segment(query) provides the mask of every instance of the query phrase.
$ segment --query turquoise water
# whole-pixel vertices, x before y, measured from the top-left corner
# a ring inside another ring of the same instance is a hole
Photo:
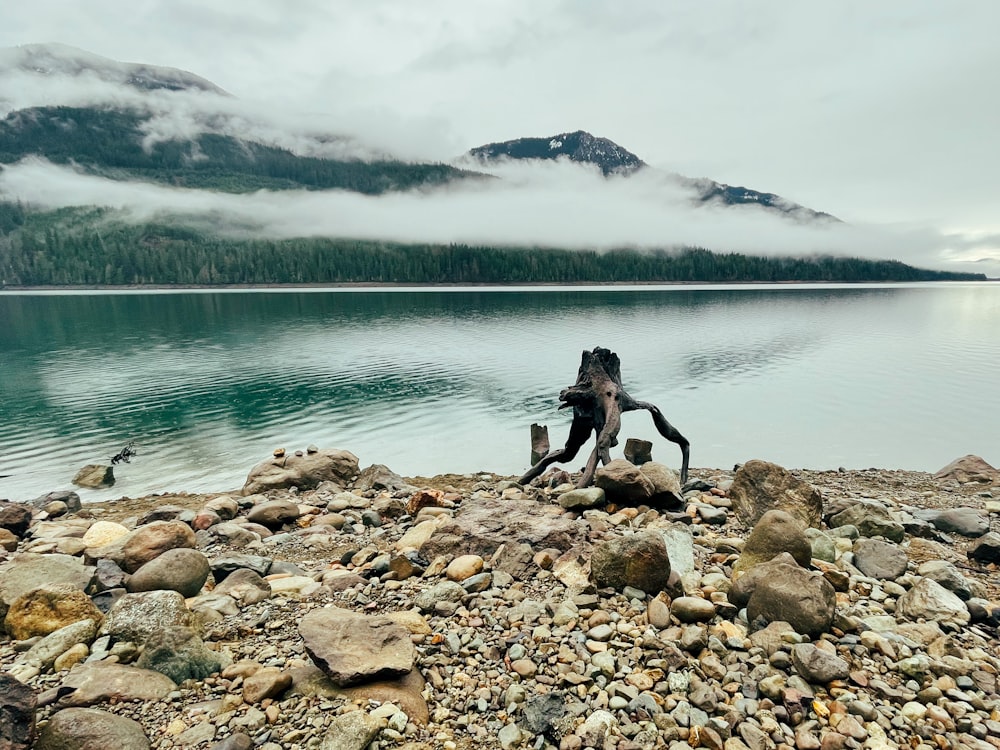
[[[0,476],[0,498],[25,499],[67,487],[77,468],[91,461],[106,461],[131,440],[140,455],[115,469],[119,481],[112,490],[82,493],[89,500],[172,490],[211,491],[239,487],[251,467],[278,446],[293,450],[310,444],[352,450],[363,465],[380,462],[405,475],[479,471],[519,474],[529,463],[529,424],[547,423],[554,446],[564,441],[571,414],[556,410],[558,391],[574,382],[581,351],[602,345],[620,354],[625,387],[634,397],[655,403],[692,442],[692,467],[724,467],[756,457],[801,468],[878,467],[933,471],[969,452],[1000,466],[1000,284],[938,284],[934,285],[373,290],[267,290],[106,293],[0,293]],[[646,412],[626,414],[621,436],[654,440],[654,458],[677,467],[680,451],[657,435]]]

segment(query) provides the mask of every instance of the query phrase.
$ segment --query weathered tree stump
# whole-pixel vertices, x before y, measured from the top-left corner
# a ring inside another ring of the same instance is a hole
[[[581,488],[591,485],[599,462],[606,464],[611,460],[610,449],[618,444],[617,436],[621,426],[621,415],[626,412],[642,409],[650,412],[655,426],[663,437],[679,445],[682,455],[681,482],[686,482],[689,463],[690,443],[665,418],[655,405],[633,399],[624,389],[621,381],[620,360],[616,354],[607,349],[598,347],[591,351],[583,351],[576,384],[560,392],[559,398],[562,403],[559,408],[573,408],[573,418],[565,447],[548,453],[520,478],[522,485],[541,475],[550,464],[571,461],[587,441],[592,431],[597,434],[596,445],[577,484]]]
[[[532,424],[530,429],[531,443],[531,463],[535,464],[550,452],[550,445],[547,426],[538,424]]]

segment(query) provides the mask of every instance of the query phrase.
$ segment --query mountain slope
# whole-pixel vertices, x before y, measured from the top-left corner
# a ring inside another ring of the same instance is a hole
[[[115,179],[136,179],[192,188],[201,188],[233,192],[246,192],[264,189],[340,189],[370,194],[441,184],[476,175],[444,164],[411,164],[395,161],[334,160],[296,155],[287,150],[219,134],[204,133],[191,140],[152,141],[143,127],[148,117],[140,111],[66,107],[40,107],[12,112],[0,122],[0,164],[12,164],[31,155],[59,164],[72,164],[88,172]]]
[[[618,175],[627,176],[649,166],[636,155],[609,139],[594,136],[585,131],[579,130],[545,138],[529,137],[474,147],[467,154],[484,166],[502,159],[527,160],[554,160],[565,156],[571,161],[598,166],[605,176]],[[832,215],[804,207],[773,193],[762,192],[741,186],[731,186],[708,179],[694,179],[671,173],[664,174],[692,193],[693,200],[705,203],[720,203],[726,205],[757,205],[806,220],[838,220]]]

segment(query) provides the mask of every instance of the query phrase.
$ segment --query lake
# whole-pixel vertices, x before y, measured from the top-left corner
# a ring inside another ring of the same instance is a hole
[[[167,491],[214,491],[240,487],[249,469],[277,449],[344,448],[358,455],[362,466],[380,462],[405,475],[480,471],[517,474],[529,467],[529,425],[547,423],[553,448],[565,441],[571,413],[557,410],[559,391],[575,382],[581,351],[603,345],[620,354],[624,386],[634,398],[653,402],[692,443],[692,467],[726,467],[758,457],[792,468],[878,467],[935,471],[962,454],[975,453],[1000,466],[1000,284],[935,284],[910,285],[678,286],[661,287],[39,292],[0,292],[0,476],[0,497],[24,501],[56,489],[69,489],[75,471],[88,462],[106,462],[131,440],[139,455],[116,468],[117,484],[110,490],[80,492],[86,501]],[[680,450],[658,436],[646,411],[625,415],[620,438],[637,437],[653,440],[653,458],[679,468]],[[583,465],[589,445],[569,468]]]

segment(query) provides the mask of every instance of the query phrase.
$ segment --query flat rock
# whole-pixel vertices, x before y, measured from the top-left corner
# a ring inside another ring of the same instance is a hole
[[[452,518],[442,521],[420,548],[422,556],[430,561],[441,554],[452,558],[462,554],[477,554],[485,558],[513,540],[529,545],[536,551],[549,548],[565,551],[586,538],[587,524],[564,514],[555,515],[550,511],[560,509],[542,505],[534,501],[511,498],[469,498],[463,502],[459,512]]]
[[[362,710],[358,710],[336,716],[331,720],[330,725],[319,746],[319,750],[364,750],[371,742],[382,727],[382,723]]]
[[[558,496],[557,502],[562,507],[568,510],[579,510],[603,506],[606,502],[606,495],[604,489],[597,487],[589,487],[585,488],[573,489]]]
[[[993,532],[989,532],[975,540],[970,544],[967,553],[969,559],[984,563],[1000,563],[1000,534]]]
[[[299,629],[307,652],[316,664],[339,686],[349,686],[364,682],[401,676],[412,670],[416,657],[416,652],[408,631],[387,617],[361,615],[335,606],[311,610],[300,622]]]
[[[216,583],[220,583],[234,571],[242,569],[250,569],[262,577],[267,575],[273,562],[271,558],[258,555],[238,554],[215,558],[210,561],[210,565],[213,577]]]
[[[958,508],[916,510],[912,513],[916,518],[930,522],[939,532],[952,533],[971,538],[977,538],[990,531],[990,525],[988,517],[975,509],[966,507]]]
[[[869,537],[881,536],[893,542],[902,542],[905,536],[905,530],[903,524],[893,518],[888,508],[880,503],[869,501],[860,501],[850,500],[845,508],[834,514],[828,519],[828,523],[831,528],[837,528],[845,526],[853,526],[857,529],[860,536]]]
[[[264,667],[245,679],[243,686],[243,697],[245,702],[251,704],[259,703],[269,698],[276,698],[285,692],[292,684],[292,677],[290,673],[277,667]]]
[[[290,501],[277,499],[279,500],[267,500],[253,506],[247,514],[247,518],[250,522],[260,524],[272,530],[281,528],[284,524],[293,522],[302,514],[298,504]]]
[[[792,646],[792,662],[797,672],[810,683],[824,685],[834,680],[842,680],[848,677],[850,669],[848,662],[837,656],[821,649],[810,643],[802,643]]]
[[[92,619],[88,619],[71,623],[49,634],[36,643],[25,653],[21,659],[24,663],[46,669],[50,668],[57,658],[76,645],[92,643],[97,634],[98,622]]]
[[[231,596],[235,600],[243,605],[255,604],[271,597],[272,591],[270,584],[255,571],[248,568],[240,568],[229,575],[213,589],[215,594]]]
[[[293,683],[290,693],[310,697],[342,698],[363,705],[368,701],[397,704],[415,724],[426,725],[429,720],[429,708],[423,695],[425,682],[418,669],[414,669],[396,680],[380,680],[354,686],[344,687],[338,686],[320,669],[311,665],[291,670]]]
[[[158,672],[131,666],[102,662],[79,664],[64,677],[63,686],[76,689],[61,700],[64,704],[70,706],[88,706],[103,702],[152,701],[162,700],[167,694],[176,689],[175,683],[164,675]]]
[[[96,521],[87,529],[82,538],[83,543],[88,547],[100,547],[114,542],[126,536],[130,533],[129,529],[123,525],[115,522],[107,521]]]
[[[909,560],[905,550],[897,544],[873,538],[858,539],[853,545],[854,559],[855,566],[867,577],[882,580],[894,580],[905,574]]]

